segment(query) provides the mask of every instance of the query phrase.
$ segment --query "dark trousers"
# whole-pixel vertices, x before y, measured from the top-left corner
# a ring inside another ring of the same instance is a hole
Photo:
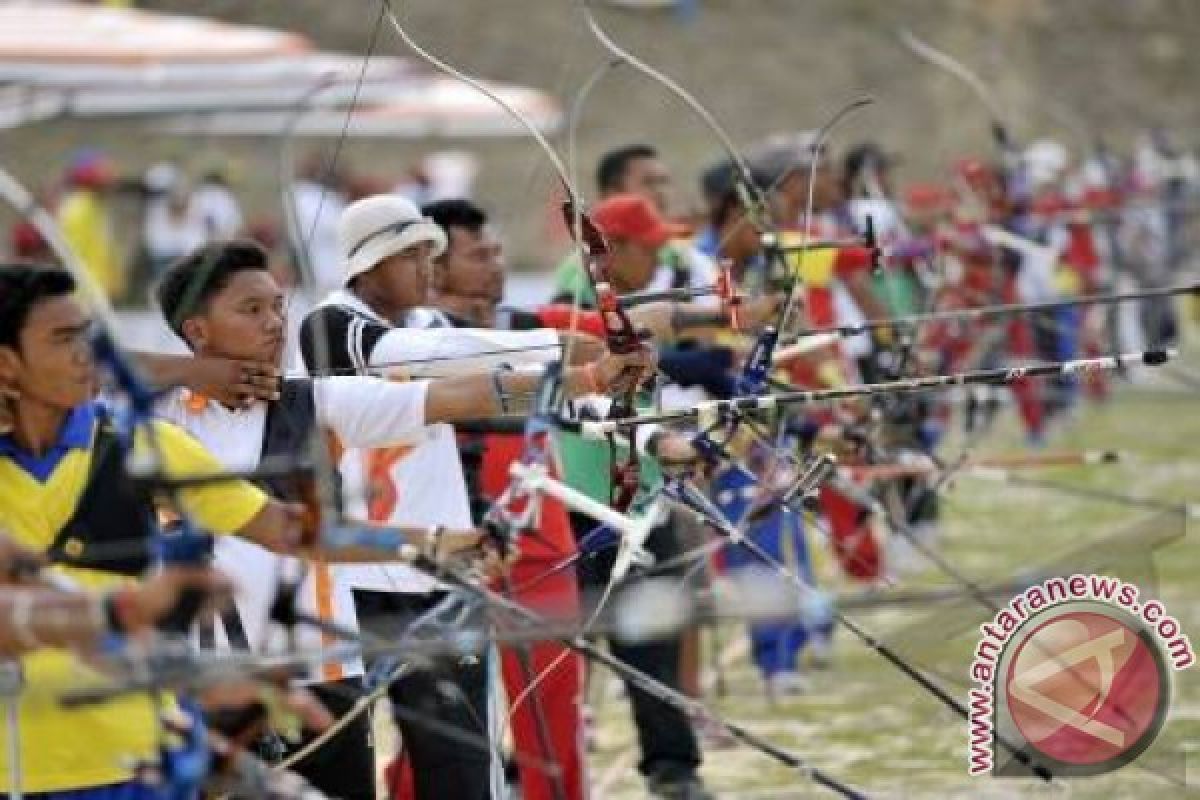
[[[375,757],[371,733],[370,713],[363,713],[314,753],[291,769],[306,778],[314,787],[330,797],[345,800],[375,800]],[[346,714],[363,694],[362,682],[357,678],[308,686],[308,688],[336,719]],[[285,754],[297,751],[319,734],[305,730],[299,743],[287,747]]]
[[[487,800],[490,796],[490,753],[487,748],[487,660],[482,656],[465,659],[441,659],[431,668],[416,669],[392,684],[389,693],[413,775],[417,800]],[[397,640],[416,618],[430,610],[444,597],[443,593],[417,595],[355,590],[355,602],[362,630],[391,641]],[[444,733],[442,729],[458,730],[476,741],[471,743]]]
[[[638,769],[644,776],[666,781],[676,781],[692,776],[702,760],[691,723],[686,714],[647,693],[629,681],[625,681],[632,708],[641,754]],[[627,644],[614,637],[609,639],[609,651],[616,657],[673,689],[680,690],[681,635],[646,643]],[[608,584],[616,553],[612,548],[581,560],[578,572],[584,597],[596,597]],[[681,553],[675,532],[669,525],[656,528],[647,539],[646,547],[660,564]],[[586,516],[572,513],[570,517],[572,528],[578,541],[598,524]]]

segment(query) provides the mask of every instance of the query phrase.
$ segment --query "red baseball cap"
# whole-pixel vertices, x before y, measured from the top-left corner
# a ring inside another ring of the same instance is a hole
[[[599,203],[591,212],[592,219],[603,234],[609,238],[629,240],[656,248],[665,245],[669,240],[690,234],[690,229],[684,225],[668,222],[646,197],[627,193],[612,196]]]
[[[83,149],[73,155],[67,171],[67,181],[71,186],[93,189],[102,189],[112,185],[117,179],[117,168],[113,161],[100,151],[92,149]]]

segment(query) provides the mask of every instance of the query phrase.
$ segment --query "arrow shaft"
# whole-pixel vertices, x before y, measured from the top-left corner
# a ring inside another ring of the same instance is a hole
[[[836,334],[844,337],[853,336],[883,328],[899,326],[911,326],[938,322],[964,320],[971,321],[990,317],[1040,312],[1085,305],[1110,305],[1126,302],[1185,294],[1200,293],[1200,283],[1192,283],[1113,294],[1091,295],[1043,302],[993,305],[974,308],[950,310],[868,321],[861,324],[804,329],[797,334],[798,338],[822,334]]]
[[[718,420],[729,414],[746,414],[758,411],[768,411],[780,406],[813,404],[848,398],[934,390],[948,387],[978,385],[1008,385],[1022,379],[1114,370],[1136,365],[1157,366],[1164,364],[1176,355],[1175,350],[1151,350],[1110,356],[1016,367],[973,371],[822,390],[785,391],[770,395],[734,398],[700,403],[694,408],[601,421],[566,422],[564,427],[578,431],[590,438],[601,438],[613,432],[646,424],[677,422],[692,420]]]

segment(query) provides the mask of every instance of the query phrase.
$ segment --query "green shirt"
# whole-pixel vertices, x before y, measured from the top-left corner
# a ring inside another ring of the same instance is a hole
[[[873,286],[876,297],[880,298],[894,316],[903,316],[915,314],[920,311],[920,290],[916,277],[909,273],[897,271],[886,271],[883,275],[873,276]]]
[[[612,452],[608,442],[585,439],[577,434],[559,431],[554,435],[564,483],[598,501],[607,504],[612,500]],[[577,256],[572,255],[562,261],[555,272],[554,285],[554,297],[572,303],[577,296],[583,307],[594,307],[596,298],[590,282],[584,272]],[[639,458],[640,470],[640,489],[635,502],[657,488],[662,479],[661,469],[653,458],[642,454]],[[617,446],[617,457],[622,464],[628,455],[628,447]]]
[[[596,303],[596,295],[590,281],[587,277],[577,256],[573,254],[564,259],[557,267],[554,277],[554,290],[553,295],[555,300],[571,303],[578,302],[585,307],[594,307]]]
[[[559,430],[555,435],[556,448],[562,471],[561,478],[563,482],[593,499],[606,504],[611,503],[613,487],[611,473],[612,465],[612,453],[608,442],[585,439],[580,435]],[[661,468],[656,460],[644,454],[639,456],[639,489],[635,504],[658,488],[662,481]],[[628,449],[625,445],[617,445],[617,457],[622,464],[627,457]]]

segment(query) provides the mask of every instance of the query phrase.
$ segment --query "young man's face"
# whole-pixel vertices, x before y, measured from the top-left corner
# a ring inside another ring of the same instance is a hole
[[[614,240],[610,241],[612,257],[610,270],[615,288],[620,292],[638,291],[647,287],[652,279],[658,264],[658,247],[629,240]]]
[[[183,331],[189,343],[199,355],[259,361],[276,365],[280,363],[285,342],[286,321],[284,295],[274,278],[265,270],[243,270],[232,275],[227,285],[211,296],[203,311],[183,323]]]
[[[757,255],[762,249],[760,232],[746,213],[740,209],[734,211],[718,232],[721,244],[721,256],[729,258],[739,265]]]
[[[384,259],[363,276],[372,284],[371,291],[393,310],[404,311],[424,305],[428,299],[433,266],[432,258],[433,244],[429,242],[419,242]]]
[[[503,251],[500,241],[487,226],[475,231],[459,227],[451,227],[448,232],[448,247],[445,253],[436,263],[434,270],[434,284],[440,297],[465,300],[496,301],[503,295],[504,271]]]
[[[65,412],[91,399],[97,388],[96,372],[89,340],[90,320],[77,300],[69,296],[46,298],[33,307],[18,338],[17,347],[0,347],[0,382],[15,389],[20,396]]]
[[[669,193],[671,182],[671,175],[665,164],[658,158],[649,157],[633,159],[628,165],[619,188],[619,192],[638,194],[648,199],[660,213],[666,214],[669,206]]]

